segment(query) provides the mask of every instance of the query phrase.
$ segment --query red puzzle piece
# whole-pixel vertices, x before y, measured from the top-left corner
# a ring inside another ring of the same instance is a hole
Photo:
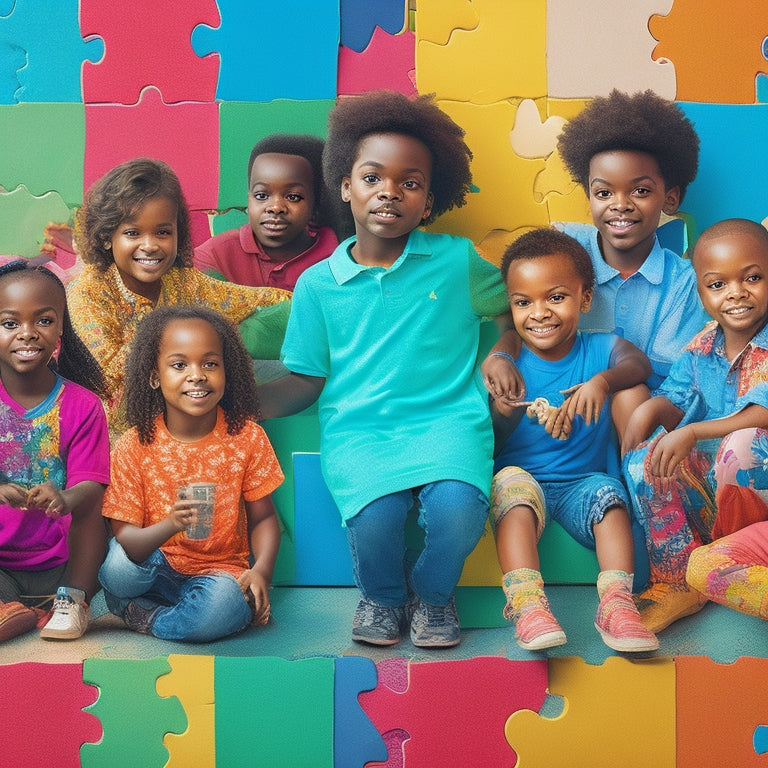
[[[515,764],[515,754],[506,741],[504,730],[509,715],[520,709],[540,710],[545,699],[548,677],[546,660],[514,661],[499,657],[478,657],[473,659],[435,662],[411,662],[408,666],[408,688],[402,693],[387,685],[387,679],[398,688],[396,664],[379,665],[379,685],[374,691],[361,693],[359,699],[362,707],[382,735],[400,728],[410,736],[403,745],[405,767],[438,765],[442,768],[476,766],[487,768],[508,768]],[[398,765],[398,757],[390,752],[388,766]],[[385,737],[389,749],[393,742]]]
[[[80,32],[85,39],[98,35],[104,40],[106,52],[103,61],[96,64],[86,61],[82,69],[83,98],[86,103],[136,104],[143,88],[150,85],[159,89],[166,103],[186,101],[215,101],[219,64],[217,56],[197,57],[191,45],[191,31],[199,24],[218,26],[220,20],[216,0],[186,0],[172,5],[154,0],[134,0],[130,3],[116,3],[112,0],[80,0]]]
[[[0,666],[0,721],[4,724],[0,752],[2,765],[17,768],[37,768],[51,764],[55,754],[55,765],[60,768],[80,768],[79,750],[82,743],[88,741],[96,742],[101,738],[102,728],[97,717],[82,711],[83,707],[93,704],[98,696],[98,689],[82,682],[83,664],[47,664],[30,662]]]

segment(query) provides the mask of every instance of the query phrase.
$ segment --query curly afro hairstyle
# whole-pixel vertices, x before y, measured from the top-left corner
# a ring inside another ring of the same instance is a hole
[[[51,369],[59,373],[65,378],[90,390],[103,399],[108,398],[108,387],[103,371],[89,350],[76,333],[72,325],[66,302],[66,291],[64,285],[54,273],[43,265],[33,267],[27,260],[21,259],[6,264],[0,267],[0,286],[15,280],[39,281],[44,282],[63,304],[64,310],[62,321],[62,335],[58,359],[51,359],[48,364]]]
[[[569,235],[551,228],[538,228],[527,232],[510,244],[506,249],[503,255],[500,267],[503,280],[506,282],[510,266],[513,262],[526,259],[533,259],[556,255],[563,255],[570,259],[578,275],[582,278],[584,288],[588,289],[594,286],[595,279],[594,270],[590,256],[581,244]]]
[[[323,156],[323,167],[326,182],[334,193],[339,191],[344,177],[349,176],[356,159],[360,142],[367,136],[387,133],[407,135],[419,140],[428,148],[432,157],[431,189],[434,199],[431,215],[424,223],[429,223],[446,211],[463,205],[471,186],[470,161],[473,155],[464,140],[464,130],[435,104],[433,95],[423,95],[412,99],[398,92],[382,90],[340,100],[329,116],[328,135]]]
[[[75,230],[78,247],[84,261],[105,272],[114,261],[110,245],[113,235],[121,223],[136,216],[147,201],[160,197],[166,197],[177,206],[177,226],[178,248],[174,266],[193,266],[193,249],[190,228],[189,211],[177,175],[165,162],[147,158],[136,158],[113,168],[91,186],[87,194],[83,206],[78,210]]]
[[[126,364],[125,394],[127,423],[137,427],[140,443],[149,445],[155,437],[155,418],[165,411],[165,402],[161,390],[150,387],[150,377],[157,367],[160,344],[166,327],[173,321],[202,320],[210,324],[221,340],[225,375],[224,393],[219,403],[224,412],[229,434],[238,434],[248,420],[257,420],[259,413],[258,397],[251,359],[235,326],[226,318],[214,310],[197,305],[160,306],[144,318],[138,326]]]
[[[645,152],[655,158],[667,189],[679,186],[681,202],[687,187],[695,178],[698,167],[699,139],[692,124],[675,103],[659,96],[650,90],[632,95],[613,90],[608,97],[597,97],[580,113],[565,125],[558,139],[558,149],[573,178],[589,193],[589,168],[591,159],[601,152],[624,150]]]

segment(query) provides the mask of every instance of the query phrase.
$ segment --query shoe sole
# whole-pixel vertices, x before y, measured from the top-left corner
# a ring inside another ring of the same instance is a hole
[[[352,640],[356,642],[371,645],[385,647],[394,645],[400,642],[401,637],[393,638],[379,638],[362,636],[358,636],[353,633],[352,636]]]
[[[517,638],[517,642],[520,647],[526,650],[535,651],[560,646],[566,644],[567,640],[565,633],[561,631],[559,632],[551,632],[543,634],[527,642]]]
[[[649,652],[658,650],[659,646],[658,638],[654,642],[650,640],[638,638],[617,638],[607,633],[603,630],[595,622],[595,626],[606,646],[618,652]]]
[[[437,641],[424,640],[422,641],[411,637],[411,641],[414,646],[421,648],[445,648],[454,647],[460,644],[461,639],[459,638],[453,640]]]
[[[67,631],[47,630],[45,628],[40,631],[40,636],[42,639],[53,640],[65,640],[78,639],[84,635],[85,630],[80,631],[74,630]]]

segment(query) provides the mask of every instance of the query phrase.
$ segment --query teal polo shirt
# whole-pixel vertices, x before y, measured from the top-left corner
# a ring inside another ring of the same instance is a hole
[[[481,258],[467,238],[413,231],[401,256],[388,268],[361,266],[349,255],[355,237],[343,241],[329,259],[307,269],[297,282],[281,358],[290,371],[327,379],[318,402],[321,431],[321,461],[324,477],[345,522],[376,498],[398,491],[445,479],[464,481],[489,494],[492,467],[493,438],[486,393],[476,367],[480,321],[508,310],[508,297],[498,268]]]

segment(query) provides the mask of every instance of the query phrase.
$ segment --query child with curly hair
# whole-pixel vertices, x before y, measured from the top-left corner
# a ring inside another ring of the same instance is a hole
[[[308,267],[328,257],[339,243],[332,226],[332,212],[322,174],[323,139],[309,135],[273,134],[264,138],[253,147],[248,164],[248,222],[238,229],[222,232],[195,248],[194,263],[198,269],[214,277],[243,285],[277,287],[292,291],[299,275]]]
[[[291,374],[259,390],[265,418],[297,412],[319,398],[322,472],[346,526],[356,581],[362,593],[352,624],[353,640],[379,645],[396,644],[409,625],[412,643],[422,647],[455,646],[461,639],[453,592],[466,559],[481,535],[487,515],[493,439],[487,399],[475,370],[481,318],[508,312],[507,296],[497,268],[480,257],[468,239],[424,232],[418,228],[463,201],[470,188],[470,154],[461,129],[426,96],[411,100],[399,93],[380,91],[341,101],[331,113],[324,157],[325,178],[351,208],[356,234],[341,243],[329,259],[306,270],[299,279],[281,358]],[[425,532],[425,546],[412,568],[405,563],[404,525],[414,503],[419,509],[419,523]]]
[[[119,439],[112,453],[112,483],[104,500],[103,514],[110,522],[114,535],[99,574],[109,611],[121,617],[130,629],[165,639],[190,642],[206,642],[240,631],[249,624],[266,624],[270,616],[269,588],[280,541],[280,529],[270,493],[282,483],[283,474],[263,429],[256,422],[258,400],[249,357],[234,326],[220,314],[203,306],[160,307],[140,323],[128,362],[126,384],[127,418],[132,428]],[[191,483],[213,486],[211,531],[203,537],[191,528],[201,514],[200,503],[186,493]]]

